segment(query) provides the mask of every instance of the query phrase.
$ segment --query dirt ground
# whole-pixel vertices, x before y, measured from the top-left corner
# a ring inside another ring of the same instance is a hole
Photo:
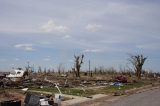
[[[26,95],[21,92],[17,92],[13,90],[9,90],[1,89],[0,92],[0,101],[4,101],[15,100],[21,100],[23,102],[25,97],[25,96]]]

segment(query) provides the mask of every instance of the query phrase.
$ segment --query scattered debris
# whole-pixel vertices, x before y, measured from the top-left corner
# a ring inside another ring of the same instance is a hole
[[[9,72],[0,72],[0,79],[7,78],[5,77],[11,73]]]
[[[61,74],[61,77],[67,77],[69,75],[65,74]]]
[[[115,81],[118,82],[123,83],[127,83],[127,78],[123,76],[117,76],[116,78],[115,76]]]
[[[117,92],[116,92],[112,95],[115,96],[120,96],[121,94]]]
[[[119,82],[111,82],[110,85],[121,86],[125,85],[124,84]]]
[[[25,105],[26,106],[51,106],[49,105],[54,106],[54,102],[53,99],[47,98],[46,96],[42,96],[31,93],[27,93],[24,101]]]
[[[93,96],[87,96],[87,98],[93,98]]]
[[[0,89],[1,87],[4,88],[4,84],[3,81],[0,81]]]
[[[17,69],[13,71],[15,71],[15,74],[10,74],[5,77],[12,78],[16,78],[23,77],[25,71],[20,68]]]
[[[22,91],[26,92],[28,89],[29,88],[23,88]]]
[[[7,101],[4,101],[0,103],[0,106],[21,106],[21,100],[11,100]]]
[[[91,82],[85,80],[80,82],[82,83],[80,84],[87,85],[91,85]]]
[[[108,81],[104,80],[97,80],[95,84],[95,85],[100,86],[107,86],[108,85]]]
[[[25,102],[25,106],[50,106],[50,105],[54,106],[58,106],[62,103],[61,102],[64,98],[64,97],[61,91],[56,83],[55,82],[55,86],[59,92],[59,94],[55,94],[54,100],[53,101],[53,97],[49,96],[51,97],[48,97],[40,95],[41,96],[31,93],[27,93],[24,101]]]
[[[80,78],[76,78],[69,75],[71,74],[60,74],[45,72],[46,73],[40,72],[36,73],[36,72],[29,75],[27,76],[29,77],[24,77],[25,71],[21,69],[16,69],[14,74],[7,73],[5,74],[1,74],[0,72],[0,87],[11,89],[14,88],[18,88],[22,95],[23,95],[23,99],[17,99],[17,101],[20,100],[25,102],[25,106],[51,106],[49,105],[55,106],[59,106],[63,100],[64,101],[71,99],[71,97],[69,98],[64,98],[64,94],[67,94],[71,95],[84,96],[86,96],[82,98],[88,99],[89,98],[94,98],[93,94],[100,91],[102,88],[102,93],[107,93],[105,92],[106,88],[108,91],[108,87],[114,88],[114,91],[111,93],[116,92],[112,95],[117,96],[119,96],[123,94],[123,89],[122,89],[124,85],[128,82],[130,82],[130,77],[126,76],[118,76],[116,77],[112,76],[108,78],[107,76],[103,77],[104,78],[99,77],[93,78],[95,77],[89,78],[88,76],[84,76]],[[9,99],[5,99],[8,101],[1,101],[5,103],[9,103],[16,100]],[[58,94],[51,94],[53,93],[51,90],[55,91],[56,87],[58,91]],[[50,96],[45,96],[45,92],[49,92]],[[33,90],[37,91],[35,94],[30,92]],[[28,94],[28,89],[30,89],[30,91]],[[61,89],[64,93],[63,95],[61,91]],[[68,88],[63,88],[65,87],[70,87]],[[15,79],[19,79],[20,80],[15,80]],[[58,88],[61,87],[62,89]],[[25,101],[24,99],[25,96]]]

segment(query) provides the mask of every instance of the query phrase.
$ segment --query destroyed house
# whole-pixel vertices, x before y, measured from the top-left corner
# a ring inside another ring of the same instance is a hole
[[[0,72],[0,79],[7,78],[5,77],[11,73],[9,72]]]
[[[14,78],[23,77],[25,71],[24,71],[20,69],[13,70],[15,71],[15,74],[10,74],[5,77],[11,78]]]

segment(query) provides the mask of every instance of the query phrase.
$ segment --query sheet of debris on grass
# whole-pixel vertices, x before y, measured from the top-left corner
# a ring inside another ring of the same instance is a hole
[[[73,96],[85,98],[85,97],[90,98],[94,95],[101,94],[115,94],[115,96],[125,94],[125,90],[133,89],[134,88],[138,88],[149,84],[154,82],[156,81],[151,81],[151,79],[147,80],[145,79],[137,82],[134,77],[127,76],[121,75],[102,75],[91,77],[85,76],[79,77],[81,78],[76,78],[72,76],[61,76],[49,74],[45,74],[41,73],[39,74],[34,74],[31,76],[27,78],[15,78],[18,80],[10,80],[10,78],[2,78],[0,85],[1,89],[0,90],[0,102],[2,101],[17,100],[21,100],[22,105],[25,101],[26,93],[24,93],[25,88],[27,92],[31,92],[32,98],[36,98],[36,100],[40,102],[41,97],[44,96],[44,98],[43,102],[47,102],[45,101],[50,99],[48,97],[47,93],[48,94],[52,95],[54,99],[57,98],[60,100],[65,101],[69,100],[74,99]],[[63,99],[57,96],[55,95],[58,94],[62,97],[62,93],[64,97]],[[38,93],[36,94],[34,96],[34,93]],[[72,95],[72,96],[71,98],[70,95]]]
[[[27,106],[30,106],[31,103],[33,104],[37,103],[35,104],[38,104],[33,106],[38,106],[40,99],[43,99],[41,100],[45,99],[49,100],[50,97],[52,97],[52,102],[53,100],[53,96],[51,95],[46,94],[42,93],[28,92],[21,91],[21,89],[0,89],[0,106],[25,106],[23,105],[27,104]],[[30,104],[28,104],[29,102]],[[45,103],[45,100],[44,101]],[[53,102],[52,103],[53,105]]]
[[[0,105],[3,106],[16,106],[14,105],[19,106],[23,105],[24,97],[25,99],[25,94],[21,92],[10,89],[0,89]]]
[[[25,94],[21,93],[23,92],[14,91],[16,90],[11,90],[7,89],[9,90],[1,89],[0,90],[0,101],[4,101],[13,100],[22,100],[23,101],[25,97]]]

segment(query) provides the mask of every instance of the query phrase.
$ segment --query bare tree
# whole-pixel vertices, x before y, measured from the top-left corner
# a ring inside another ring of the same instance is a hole
[[[43,73],[44,72],[45,75],[47,72],[47,70],[45,66]]]
[[[30,67],[30,64],[28,60],[27,65],[25,68],[25,75],[29,76],[33,71],[33,67]]]
[[[75,72],[76,76],[76,77],[80,77],[80,69],[83,62],[84,55],[83,54],[80,56],[75,56],[74,54],[75,61],[74,66],[75,67],[71,69]]]
[[[38,73],[41,73],[42,71],[42,69],[40,65],[38,68]]]
[[[47,73],[50,74],[51,72],[50,68],[49,70],[48,68]]]
[[[60,75],[62,74],[63,71],[63,74],[65,69],[62,63],[60,63],[57,68],[59,76]]]
[[[142,68],[146,59],[148,58],[146,56],[145,58],[142,54],[140,55],[135,55],[137,56],[132,55],[131,54],[129,59],[128,59],[134,67],[135,72],[138,79],[141,79]]]

